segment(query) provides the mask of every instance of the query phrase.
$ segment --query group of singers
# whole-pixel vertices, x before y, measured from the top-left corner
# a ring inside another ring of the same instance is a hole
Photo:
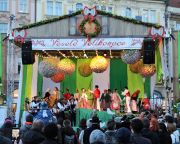
[[[117,89],[113,90],[113,93],[110,89],[106,90],[101,94],[98,85],[96,85],[94,90],[88,90],[88,91],[84,88],[81,89],[81,94],[77,89],[75,94],[70,93],[68,88],[66,88],[66,92],[60,97],[58,88],[56,86],[53,90],[52,95],[49,88],[47,90],[43,99],[43,101],[47,102],[49,108],[59,112],[63,111],[68,108],[70,108],[75,111],[75,108],[81,108],[101,110],[105,111],[108,110],[112,110],[119,111],[123,108],[125,112],[129,113],[134,112],[138,112],[141,106],[146,106],[146,110],[150,108],[150,103],[146,98],[146,101],[141,101],[138,97],[140,90],[136,90],[131,96],[127,87],[125,87],[121,94],[122,96],[119,95]],[[35,95],[31,103],[31,108],[34,109],[38,109],[39,105],[39,101]],[[91,94],[93,98],[92,97],[92,102],[90,105],[90,102],[88,98],[88,94]],[[139,106],[138,108],[137,99],[139,100]]]

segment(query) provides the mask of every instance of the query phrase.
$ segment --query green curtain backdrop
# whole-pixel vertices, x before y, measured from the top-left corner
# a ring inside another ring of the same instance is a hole
[[[74,72],[70,75],[66,75],[64,80],[60,83],[60,86],[61,92],[65,92],[66,90],[66,88],[68,88],[70,92],[71,93],[75,93],[76,91],[76,75],[77,67]],[[76,65],[77,61],[76,59],[72,59],[76,66],[77,64]]]
[[[77,71],[76,76],[77,74],[77,79],[76,84],[77,88],[79,91],[80,93],[81,91],[81,89],[84,88],[88,91],[90,88],[91,90],[93,75],[92,77],[92,73],[90,76],[86,77],[81,76],[78,71],[78,67],[83,63],[90,61],[90,59],[78,59],[77,62],[77,66],[76,67]]]
[[[42,96],[43,92],[42,94],[43,82],[43,77],[38,71],[37,85],[37,95],[41,97],[42,97]],[[42,57],[38,57],[38,65],[42,60],[43,58]]]
[[[117,88],[119,93],[120,95],[122,90],[123,91],[125,86],[127,86],[127,64],[123,63],[121,59],[110,59],[110,89],[112,90],[116,88]]]
[[[26,82],[25,96],[26,97],[28,97],[31,101],[32,96],[31,93],[32,89],[31,91],[32,85],[32,79],[33,69],[33,65],[27,65],[27,69]]]
[[[162,65],[160,53],[159,48],[159,46],[157,46],[155,50],[155,58],[156,72],[157,76],[156,77],[156,83],[159,83],[161,81],[163,74]]]
[[[140,91],[139,98],[143,98],[144,96],[144,85],[142,76],[138,74],[132,73],[129,68],[129,66],[127,67],[128,73],[128,88],[130,92],[130,95],[132,95],[135,91],[139,89]]]
[[[151,78],[145,78],[144,88],[144,92],[145,92],[148,98],[151,98]]]
[[[3,70],[2,62],[3,64],[2,59],[2,37],[0,33],[0,84],[2,81],[2,68]]]
[[[180,78],[180,32],[178,32],[178,78]],[[179,84],[179,93],[180,91],[180,82]]]
[[[20,113],[21,115],[24,109],[24,105],[26,94],[26,90],[27,76],[27,65],[23,65],[22,69],[23,67],[23,75],[22,80],[23,78],[22,83],[22,87],[21,100],[20,110],[21,112]]]

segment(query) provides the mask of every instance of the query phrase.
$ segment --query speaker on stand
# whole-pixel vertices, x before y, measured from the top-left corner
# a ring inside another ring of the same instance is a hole
[[[149,38],[145,38],[143,44],[144,48],[143,53],[143,63],[146,64],[155,64],[155,41]]]
[[[32,42],[30,41],[26,41],[26,42],[22,44],[22,64],[24,65],[33,64],[35,61],[35,57],[32,50]]]

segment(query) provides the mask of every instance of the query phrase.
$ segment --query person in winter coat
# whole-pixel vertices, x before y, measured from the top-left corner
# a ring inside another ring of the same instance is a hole
[[[33,120],[33,115],[29,114],[26,116],[26,120],[25,124],[20,127],[19,134],[20,138],[22,139],[23,136],[25,132],[26,132],[32,128]]]
[[[28,131],[25,133],[24,134],[22,139],[22,143],[25,144],[40,144],[45,138],[42,133],[42,130],[44,126],[44,124],[42,120],[35,120],[33,123],[32,128]]]

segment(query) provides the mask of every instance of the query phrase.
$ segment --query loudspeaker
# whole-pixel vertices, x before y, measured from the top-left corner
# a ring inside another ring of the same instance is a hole
[[[22,64],[24,65],[33,64],[35,61],[35,57],[32,50],[32,42],[30,41],[28,41],[22,44]]]
[[[155,41],[151,39],[146,39],[144,40],[144,44],[143,59],[143,63],[146,64],[154,64],[155,62]]]

